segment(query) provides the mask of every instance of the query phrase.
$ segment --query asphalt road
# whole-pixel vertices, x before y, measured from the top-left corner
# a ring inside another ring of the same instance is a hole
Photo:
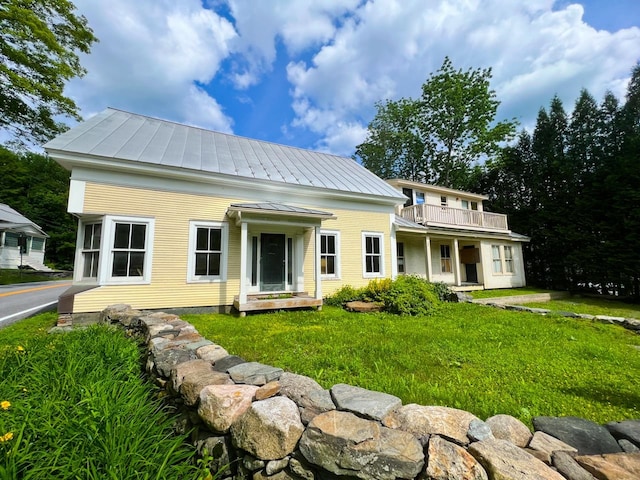
[[[8,285],[0,285],[0,328],[20,320],[44,311],[56,309],[59,295],[63,293],[71,285],[71,281],[50,281],[48,282],[39,282]]]

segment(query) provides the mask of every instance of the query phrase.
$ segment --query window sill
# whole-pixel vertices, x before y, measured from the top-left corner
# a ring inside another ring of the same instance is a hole
[[[203,284],[222,283],[226,282],[226,278],[217,277],[214,277],[210,278],[191,278],[187,279],[186,283],[189,284]]]

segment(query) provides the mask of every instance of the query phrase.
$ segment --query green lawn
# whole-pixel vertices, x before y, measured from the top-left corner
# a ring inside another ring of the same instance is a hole
[[[468,292],[472,297],[476,299],[487,298],[493,298],[506,296],[525,295],[543,293],[550,293],[550,290],[541,289],[532,287],[521,287],[523,288],[503,289],[497,289],[479,290]]]
[[[437,315],[430,317],[403,317],[385,314],[363,314],[349,313],[337,308],[325,307],[321,312],[309,311],[276,312],[239,318],[229,315],[184,315],[203,335],[248,360],[266,363],[315,378],[326,388],[338,383],[347,383],[400,396],[405,404],[442,405],[468,410],[483,419],[498,413],[511,414],[528,423],[536,415],[575,415],[602,422],[640,417],[640,350],[634,347],[640,345],[640,336],[616,326],[582,320],[507,311],[473,304],[445,304]]]
[[[640,319],[640,304],[635,304],[625,303],[618,301],[594,298],[576,297],[564,300],[554,300],[546,302],[525,303],[526,306],[537,308],[543,308],[555,311],[559,311],[579,313],[594,315],[605,315]]]
[[[0,285],[7,285],[21,283],[37,282],[44,281],[59,280],[62,278],[41,274],[40,273],[28,270],[6,269],[0,269]],[[64,278],[72,278],[70,276]]]

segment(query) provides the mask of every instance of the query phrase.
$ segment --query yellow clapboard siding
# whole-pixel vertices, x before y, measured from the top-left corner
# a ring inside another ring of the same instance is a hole
[[[84,292],[75,297],[74,312],[97,311],[112,303],[126,303],[141,309],[201,306],[232,305],[234,296],[239,293],[240,251],[240,228],[230,221],[227,263],[227,281],[215,283],[187,283],[189,224],[191,220],[216,221],[227,221],[226,212],[230,203],[251,202],[244,198],[226,198],[93,183],[86,182],[84,210],[85,214],[153,217],[155,221],[151,283],[147,285],[108,285]],[[345,210],[330,210],[338,218],[324,221],[322,228],[340,231],[340,248],[341,276],[339,280],[323,281],[322,288],[324,296],[346,283],[358,287],[367,284],[369,280],[362,277],[362,231],[380,232],[384,234],[384,262],[385,274],[389,277],[391,269],[389,213]],[[304,290],[315,293],[315,251],[313,230],[308,230],[304,236]],[[317,205],[303,205],[308,208],[318,209]]]

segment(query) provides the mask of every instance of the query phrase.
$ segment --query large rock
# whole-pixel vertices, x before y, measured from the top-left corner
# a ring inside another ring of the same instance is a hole
[[[196,405],[200,399],[200,394],[204,387],[211,385],[224,385],[235,384],[226,373],[212,371],[206,374],[189,374],[184,376],[180,389],[180,393],[186,405],[191,406]]]
[[[426,479],[433,480],[487,480],[487,474],[481,465],[463,448],[453,443],[447,441],[438,436],[432,436],[429,441],[428,450],[428,460],[427,467],[424,473]]]
[[[640,447],[640,418],[635,420],[627,420],[620,422],[611,422],[606,424],[605,426],[612,435],[612,436],[618,440],[624,439],[629,441],[638,447]]]
[[[317,465],[334,474],[370,480],[414,479],[424,466],[424,454],[420,443],[412,434],[383,427],[377,422],[360,418],[351,413],[333,410],[316,416],[308,426],[301,439],[299,449],[308,462]]]
[[[215,344],[208,344],[200,347],[196,349],[196,353],[199,358],[208,361],[212,364],[230,355],[228,353],[223,347]]]
[[[576,448],[581,455],[586,455],[610,453],[617,453],[623,451],[615,439],[606,428],[592,421],[577,417],[547,417],[542,416],[533,418],[534,429],[542,431]]]
[[[210,385],[203,388],[200,393],[200,402],[198,408],[198,414],[207,426],[215,432],[224,433],[228,432],[231,426],[250,408],[253,398],[258,387],[249,385]]]
[[[172,349],[168,349],[161,351],[156,355],[154,356],[153,360],[155,364],[155,368],[159,375],[165,378],[169,378],[171,371],[176,365],[197,359],[194,351],[180,348],[174,348]]]
[[[578,463],[597,478],[601,480],[636,480],[640,479],[640,453],[619,453],[617,454],[607,454],[599,455],[579,456],[575,458]]]
[[[552,465],[568,480],[597,480],[591,474],[581,467],[569,453],[561,451],[557,451],[552,456]]]
[[[469,451],[484,468],[492,480],[565,480],[561,475],[530,454],[506,440],[496,439],[490,439],[474,443],[469,446]]]
[[[571,452],[578,452],[575,448],[541,431],[536,431],[529,445],[530,449],[540,452],[543,455],[537,455],[546,463],[551,464],[551,457],[553,453],[558,451]]]
[[[282,369],[256,362],[245,362],[232,367],[227,370],[232,379],[237,383],[241,383],[261,386],[274,380],[278,380],[283,373]]]
[[[247,362],[242,358],[235,355],[229,355],[215,361],[213,366],[214,370],[227,373],[229,368]]]
[[[309,377],[288,372],[284,372],[281,376],[279,380],[281,387],[281,395],[288,397],[296,403],[300,409],[301,418],[303,423],[307,424],[318,414],[335,409],[335,407],[329,391],[325,390],[314,380]]]
[[[327,390],[317,390],[310,393],[304,402],[308,405],[304,408],[300,407],[301,419],[305,425],[312,421],[315,416],[325,412],[333,410],[336,408],[329,391]]]
[[[499,439],[507,440],[519,447],[526,447],[532,438],[532,434],[528,427],[522,422],[513,416],[502,414],[501,414],[490,417],[485,421],[490,427],[494,436]]]
[[[345,384],[336,384],[330,390],[332,399],[338,409],[353,412],[362,416],[376,420],[380,420],[389,413],[402,405],[401,400],[397,397],[385,393],[372,391],[357,387]]]
[[[202,360],[197,359],[175,365],[175,367],[171,369],[169,380],[170,380],[170,386],[173,393],[180,393],[180,388],[185,378],[187,375],[204,376],[213,372],[211,364]]]
[[[283,458],[293,452],[304,430],[304,426],[301,422],[297,406],[293,401],[285,397],[275,397],[254,402],[251,406],[231,427],[231,432],[234,445],[246,451],[261,460],[274,460]]]
[[[411,433],[417,437],[422,438],[431,435],[438,435],[464,445],[470,443],[467,434],[471,421],[478,418],[471,413],[453,408],[436,406],[423,406],[415,404],[409,404],[402,407],[384,417],[383,424],[388,427],[403,430]]]

